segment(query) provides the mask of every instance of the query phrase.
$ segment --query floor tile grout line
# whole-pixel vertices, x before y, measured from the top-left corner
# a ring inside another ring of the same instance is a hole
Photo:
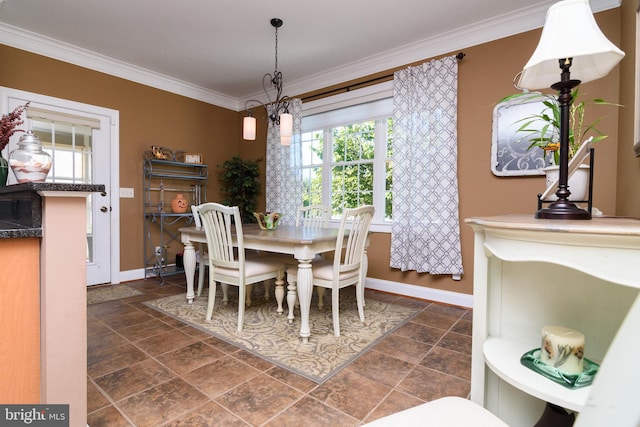
[[[111,406],[122,415],[125,420],[132,426],[135,427],[136,425],[124,411],[119,406],[111,397],[106,391],[91,379],[90,379],[98,391],[103,394],[106,399],[111,403],[111,404],[92,412],[87,415],[93,414],[101,410]]]
[[[391,387],[378,381],[372,380],[390,389],[386,394],[362,420],[358,420],[345,412],[333,406],[329,405],[327,406],[347,416],[348,416],[352,419],[356,420],[360,423],[369,416],[395,391],[404,395],[413,397],[419,401],[423,401],[424,400],[405,390],[398,389],[398,387],[411,373],[417,366],[421,366],[433,371],[464,381],[469,381],[428,366],[418,365],[442,340],[448,333],[453,333],[465,336],[470,336],[466,334],[454,331],[453,327],[458,324],[462,320],[469,321],[473,320],[464,319],[464,317],[468,315],[468,310],[463,311],[456,317],[436,311],[433,313],[454,318],[455,320],[444,333],[436,342],[436,344],[424,343],[431,346],[429,349],[417,363],[410,362],[382,352],[378,353],[386,355],[411,364],[411,369],[400,379],[396,383],[393,387]],[[306,397],[315,401],[319,401],[315,397],[311,396],[311,393],[322,385],[313,382],[313,387],[307,391],[301,390],[293,386],[278,378],[270,376],[269,372],[277,365],[275,365],[270,368],[263,370],[256,368],[259,372],[256,376],[263,374],[275,380],[292,389],[296,390],[301,393],[301,396],[297,399],[289,404],[277,414],[270,418],[271,420],[284,413],[298,402]],[[153,356],[145,350],[136,344],[137,341],[133,341],[123,335],[116,329],[107,324],[100,319],[100,315],[92,317],[98,320],[110,331],[115,333],[129,343],[142,352],[151,359],[158,363],[172,374],[181,379],[196,389],[195,385],[191,384],[183,378],[184,372],[183,374],[179,374],[168,366],[158,360],[156,357],[169,352],[177,350],[177,349],[170,350],[161,354]],[[170,326],[172,330],[176,330],[188,335],[196,340],[196,344],[200,342],[213,348],[215,347],[205,342],[207,338],[191,335],[184,331],[179,331],[182,329],[191,325],[183,324],[179,326],[167,323],[160,318],[152,316],[154,320],[158,320]],[[149,295],[152,295],[157,298],[170,295],[169,293],[155,294],[146,289],[147,285],[142,286],[138,283],[136,286],[132,286],[133,289],[139,290]],[[244,422],[248,422],[241,417],[233,412],[228,408],[207,396],[208,402],[213,402],[219,405],[225,410]],[[141,304],[144,300],[138,300],[126,304],[146,314],[150,313],[144,310],[143,310],[137,305]],[[232,355],[235,353],[228,353],[224,350],[216,349],[226,355],[232,357],[248,366],[253,366]],[[431,302],[418,309],[418,312],[423,311],[436,303]],[[109,398],[106,399],[121,413],[122,413],[116,402]],[[182,415],[183,416],[196,412],[196,408],[192,408]],[[466,355],[465,353],[443,347],[439,347],[441,348],[461,354]],[[396,303],[403,300],[401,296],[397,296],[392,303]],[[418,308],[413,304],[407,303],[403,305]],[[92,384],[97,387],[93,378],[89,378]],[[98,389],[104,396],[105,392],[99,386]],[[144,338],[138,341],[159,335],[155,334]],[[184,287],[184,284],[175,285],[176,288]],[[372,351],[376,352],[378,351],[371,348],[367,351]],[[187,372],[190,372],[199,368],[197,367]],[[180,419],[182,416],[178,416],[176,420]],[[131,422],[128,418],[126,422]],[[410,339],[414,339],[407,337],[403,337]],[[198,391],[202,393],[202,391],[198,389]],[[172,422],[168,421],[165,424]],[[264,422],[268,423],[269,421]]]

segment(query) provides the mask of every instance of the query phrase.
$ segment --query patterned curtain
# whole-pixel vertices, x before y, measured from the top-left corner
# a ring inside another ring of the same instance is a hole
[[[394,74],[393,95],[393,218],[390,266],[404,271],[413,270],[422,273],[459,275],[463,273],[460,245],[460,234],[458,204],[457,161],[457,59],[452,56],[399,71]]]
[[[301,167],[301,141],[302,101],[298,99],[291,99],[289,106],[289,111],[293,116],[293,134],[290,146],[281,146],[280,139],[279,126],[269,121],[267,137],[266,162],[266,210],[270,212],[279,212],[283,214],[280,224],[285,225],[295,225],[296,208],[301,204],[303,191]]]

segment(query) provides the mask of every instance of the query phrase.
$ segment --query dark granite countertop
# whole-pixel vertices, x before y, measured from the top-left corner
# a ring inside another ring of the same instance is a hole
[[[61,191],[84,192],[101,192],[105,190],[104,185],[90,184],[74,184],[52,183],[42,182],[40,183],[32,182],[9,185],[4,187],[0,187],[0,195],[17,193],[27,191],[33,191],[37,192],[46,191]]]
[[[80,184],[39,183],[30,182],[0,187],[0,238],[17,238],[42,237],[42,211],[41,192],[104,192],[104,185]]]

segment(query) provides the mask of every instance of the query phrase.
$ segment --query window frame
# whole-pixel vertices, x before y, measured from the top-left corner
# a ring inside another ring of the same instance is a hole
[[[322,196],[323,204],[331,206],[331,185],[323,185],[331,180],[331,169],[334,164],[332,157],[332,134],[331,129],[338,126],[375,120],[375,127],[374,158],[373,163],[374,171],[373,194],[376,213],[371,226],[371,231],[384,232],[391,232],[393,221],[385,219],[386,163],[393,160],[387,157],[387,124],[388,118],[392,117],[392,82],[385,82],[380,84],[352,91],[303,104],[303,116],[302,133],[323,130],[323,152],[329,155],[323,155],[322,164],[322,177],[323,181]],[[371,116],[354,116],[348,113],[355,111],[347,107],[358,107],[365,104],[375,107],[371,111]],[[322,113],[329,119],[325,122],[314,120]],[[341,220],[333,218],[329,221],[331,226],[337,226]]]

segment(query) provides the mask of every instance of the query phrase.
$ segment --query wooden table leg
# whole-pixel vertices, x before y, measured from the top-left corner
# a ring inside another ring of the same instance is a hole
[[[275,296],[277,303],[277,312],[278,314],[282,314],[284,310],[283,309],[283,304],[285,292],[284,289],[284,282],[283,278],[277,278],[275,284]]]
[[[194,287],[194,280],[196,265],[196,259],[195,250],[193,244],[188,240],[185,244],[183,256],[183,261],[187,285],[187,291],[186,298],[188,303],[192,304],[195,296]]]
[[[301,322],[300,333],[303,343],[308,343],[308,339],[310,335],[310,329],[309,318],[311,299],[313,287],[313,279],[311,261],[312,260],[309,259],[305,260],[299,260],[297,279],[297,289],[301,315]]]

